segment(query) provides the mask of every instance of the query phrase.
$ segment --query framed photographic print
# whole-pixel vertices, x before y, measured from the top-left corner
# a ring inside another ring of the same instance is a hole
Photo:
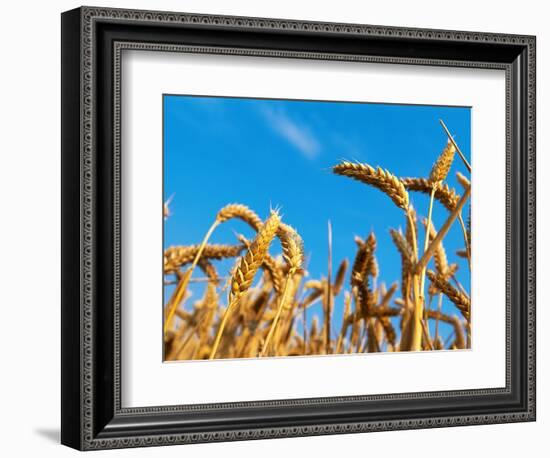
[[[62,443],[82,450],[526,421],[535,420],[535,37],[526,36],[82,7],[62,14]]]

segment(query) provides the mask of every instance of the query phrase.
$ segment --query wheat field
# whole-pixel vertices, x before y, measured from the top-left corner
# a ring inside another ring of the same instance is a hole
[[[331,229],[329,224],[327,238],[329,246],[326,274],[319,278],[310,278],[305,263],[305,249],[307,243],[277,209],[271,209],[263,220],[253,209],[238,203],[229,203],[212,216],[213,222],[203,239],[191,245],[168,246],[164,253],[164,283],[173,287],[164,304],[164,356],[166,361],[229,358],[246,358],[467,349],[471,347],[471,306],[468,285],[463,285],[457,280],[458,257],[471,261],[469,203],[471,191],[469,176],[471,167],[442,120],[448,138],[427,177],[399,177],[382,168],[363,163],[343,161],[332,167],[335,187],[344,176],[376,189],[387,195],[387,203],[402,213],[404,230],[392,227],[387,234],[370,233],[365,237],[355,237],[356,251],[338,262],[332,273]],[[377,241],[378,237],[390,237],[401,266],[401,278],[385,279],[377,260]],[[224,230],[224,223],[230,220],[241,220],[256,234],[250,240],[236,233],[234,243],[226,245],[213,244],[209,241],[215,232]],[[463,249],[450,253],[445,248],[445,237],[454,224],[459,225],[463,238]],[[458,191],[450,187],[447,180],[454,161],[463,172],[455,172],[462,189]],[[414,193],[429,195],[429,206],[421,211],[413,207]],[[437,229],[433,223],[435,212],[444,214],[444,223]],[[225,260],[231,260],[234,266],[227,271],[219,271],[218,265]],[[442,313],[443,297],[453,305],[453,313]],[[165,224],[170,224],[170,200],[164,203]],[[191,290],[201,284],[201,297],[194,297]],[[450,331],[445,339],[442,330],[445,325]],[[280,247],[280,253],[273,254],[274,247]],[[340,313],[335,314],[335,307],[342,307]]]

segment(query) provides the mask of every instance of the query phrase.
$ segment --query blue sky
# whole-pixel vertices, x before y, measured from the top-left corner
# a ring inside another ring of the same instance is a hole
[[[327,273],[327,222],[331,220],[333,235],[333,272],[346,256],[351,264],[355,251],[354,235],[365,237],[373,230],[378,238],[377,256],[380,267],[380,280],[389,285],[400,278],[400,259],[389,234],[389,228],[405,227],[404,214],[380,191],[331,172],[331,167],[344,159],[359,161],[386,168],[396,175],[427,177],[434,161],[446,144],[446,136],[438,121],[443,119],[466,156],[470,158],[471,110],[467,107],[457,107],[231,98],[164,95],[164,199],[174,196],[170,206],[172,214],[165,224],[165,246],[199,243],[221,207],[232,202],[244,203],[265,219],[271,207],[280,208],[284,221],[297,229],[304,239],[308,271],[312,279]],[[253,237],[245,223],[234,221],[220,226],[211,239],[211,243],[235,243],[235,231]],[[456,223],[445,240],[445,245],[450,259],[455,262],[454,252],[463,246],[462,233]],[[427,216],[428,197],[411,192],[411,199],[419,215]],[[447,181],[460,192],[461,188],[455,179],[455,171],[467,174],[457,155]],[[467,262],[459,259],[460,269],[458,277],[468,291],[470,283]],[[433,218],[437,229],[444,221],[448,213],[436,202]],[[339,325],[343,305],[339,301],[335,305],[335,319]],[[444,310],[454,312],[454,307],[445,301]],[[219,272],[230,268],[231,264],[221,263]],[[281,252],[278,243],[273,244],[272,253]]]

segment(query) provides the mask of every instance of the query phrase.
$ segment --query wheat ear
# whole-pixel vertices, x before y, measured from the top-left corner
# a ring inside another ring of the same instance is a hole
[[[283,277],[279,263],[268,253],[267,253],[262,264],[262,268],[268,275],[271,281],[274,290],[277,295],[281,293],[283,286]],[[239,240],[245,247],[249,247],[251,242],[244,237],[245,236],[239,234],[238,237]]]
[[[345,277],[348,267],[349,263],[347,259],[344,259],[341,263],[337,271],[333,285],[332,289],[334,296],[338,296],[340,293],[344,284]]]
[[[164,273],[166,274],[175,272],[184,265],[191,263],[195,258],[199,249],[199,245],[192,245],[188,246],[173,246],[166,249],[164,253]],[[204,259],[214,259],[219,260],[238,256],[246,247],[243,245],[206,245],[203,250],[202,257]]]
[[[297,232],[291,227],[287,225],[281,225],[278,232],[279,239],[280,239],[283,252],[283,257],[288,267],[288,272],[282,294],[280,298],[276,314],[269,329],[262,349],[260,353],[260,357],[265,356],[268,351],[269,347],[283,310],[285,306],[286,298],[288,294],[289,287],[295,273],[302,269],[304,256],[303,243],[301,238]]]
[[[375,169],[371,166],[367,164],[355,163],[345,161],[333,167],[333,172],[336,174],[349,177],[375,187],[388,195],[397,206],[407,211],[409,204],[409,197],[404,185],[397,177],[390,172],[379,167]]]
[[[362,241],[358,236],[356,240],[358,247],[353,266],[350,280],[352,289],[356,291],[356,295],[363,318],[367,318],[372,304],[372,292],[369,280],[370,272],[377,273],[377,267],[373,251],[376,245],[375,239],[369,236],[366,241]]]
[[[390,229],[390,233],[393,241],[401,256],[402,266],[402,283],[401,281],[403,299],[408,303],[409,292],[410,276],[414,262],[414,257],[412,249],[409,243],[400,231]]]
[[[429,181],[432,186],[439,184],[446,179],[452,165],[456,151],[456,148],[452,142],[448,141],[445,147],[441,153],[432,167],[429,178]]]
[[[443,276],[439,275],[432,271],[428,269],[427,274],[428,278],[433,282],[438,289],[442,292],[454,303],[468,321],[470,316],[470,299],[463,293],[452,286]]]
[[[377,245],[377,241],[374,232],[371,232],[367,238],[365,242],[368,248],[370,254],[367,266],[367,271],[370,276],[374,278],[378,278],[379,272],[378,263],[375,254],[376,249]]]
[[[356,236],[355,240],[358,246],[357,250],[352,267],[350,279],[351,287],[359,287],[363,284],[363,280],[367,272],[368,262],[368,251],[367,246],[364,241],[360,238]]]
[[[455,209],[460,197],[453,188],[450,188],[446,183],[442,183],[436,190],[433,197],[440,202],[447,210],[451,212]],[[429,180],[424,178],[406,177],[400,179],[407,191],[419,192],[427,194],[431,194],[432,190],[432,187]]]
[[[434,260],[437,274],[446,279],[453,275],[457,268],[456,264],[449,265],[444,247],[442,242],[440,242],[434,252]],[[429,290],[430,294],[437,295],[438,297],[438,304],[437,308],[440,313],[442,309],[442,303],[443,293],[435,287],[434,283],[431,283]],[[439,317],[435,317],[435,329],[434,342],[438,341],[439,327]],[[430,241],[433,241],[437,235],[437,233],[432,223],[429,231]],[[427,224],[426,219],[423,224]]]
[[[248,249],[246,253],[240,260],[233,274],[231,281],[231,287],[228,300],[229,305],[225,311],[219,326],[210,355],[210,360],[215,357],[225,326],[232,310],[237,307],[240,299],[243,295],[250,287],[256,273],[262,264],[268,252],[271,243],[277,232],[280,222],[280,217],[276,211],[272,211],[265,224],[260,227],[256,237]]]

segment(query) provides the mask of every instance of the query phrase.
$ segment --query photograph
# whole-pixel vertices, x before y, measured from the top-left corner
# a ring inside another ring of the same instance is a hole
[[[471,304],[471,224],[471,150],[472,106],[455,106],[375,103],[351,101],[271,99],[163,93],[163,201],[159,203],[159,217],[163,222],[163,304],[150,304],[163,312],[163,341],[164,361],[351,355],[379,353],[471,350],[474,339],[471,326],[477,304]]]

